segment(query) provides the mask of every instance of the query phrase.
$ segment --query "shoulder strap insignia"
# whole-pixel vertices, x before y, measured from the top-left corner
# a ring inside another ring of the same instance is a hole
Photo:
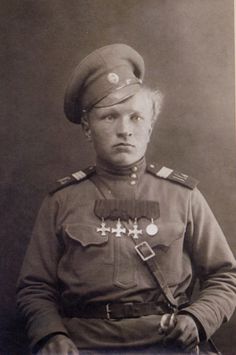
[[[180,172],[176,170],[171,169],[164,166],[162,167],[155,163],[154,163],[147,165],[147,171],[153,175],[157,177],[169,180],[180,184],[190,189],[194,189],[197,185],[199,181],[192,177]]]
[[[49,193],[52,194],[66,187],[80,182],[88,178],[93,174],[95,173],[95,166],[89,166],[89,167],[83,170],[78,171],[70,175],[60,179],[56,181]]]

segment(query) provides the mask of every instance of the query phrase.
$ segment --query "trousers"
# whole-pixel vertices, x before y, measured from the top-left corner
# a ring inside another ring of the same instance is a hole
[[[186,355],[219,355],[221,353],[212,348],[211,344],[207,342],[202,342],[198,350],[186,353],[182,350],[178,349],[168,349],[161,344],[142,347],[135,348],[105,349],[84,349],[79,351],[80,355]]]

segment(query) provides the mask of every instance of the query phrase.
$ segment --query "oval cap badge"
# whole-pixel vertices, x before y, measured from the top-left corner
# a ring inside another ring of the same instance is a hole
[[[112,72],[110,72],[107,76],[108,81],[113,84],[117,84],[119,81],[119,77],[116,73]]]

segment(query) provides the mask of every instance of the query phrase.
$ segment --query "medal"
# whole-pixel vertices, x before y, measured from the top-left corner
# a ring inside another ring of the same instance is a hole
[[[151,219],[151,223],[146,227],[146,231],[149,236],[155,236],[158,232],[158,228],[156,224],[154,222],[152,217]]]
[[[139,233],[140,235],[142,234],[142,230],[139,230],[138,228],[137,219],[136,217],[133,225],[133,229],[129,229],[128,232],[128,236],[131,235],[132,235],[133,239],[138,239],[139,237]]]
[[[106,223],[104,222],[104,218],[102,218],[101,227],[96,228],[96,231],[101,233],[101,236],[106,236],[106,232],[110,232],[110,228],[108,227],[106,227]]]
[[[155,236],[158,232],[158,227],[153,221],[160,217],[160,207],[158,201],[146,200],[132,200],[109,198],[107,199],[100,199],[95,201],[94,210],[95,215],[102,220],[101,225],[96,231],[102,235],[100,236],[106,236],[110,231],[115,237],[119,238],[125,235],[126,233],[134,239],[139,239],[142,234],[146,232],[148,236]],[[146,230],[139,229],[137,221],[143,218],[145,218],[152,222],[147,225]],[[107,220],[116,221],[116,228],[108,228],[103,220]],[[133,226],[129,229],[125,230],[127,229],[120,223],[124,221],[128,222],[130,220],[134,221]]]
[[[112,228],[112,233],[115,233],[115,236],[118,237],[122,237],[122,233],[126,233],[126,229],[121,227],[123,226],[122,225],[120,221],[120,219],[119,217],[116,225],[116,228]]]

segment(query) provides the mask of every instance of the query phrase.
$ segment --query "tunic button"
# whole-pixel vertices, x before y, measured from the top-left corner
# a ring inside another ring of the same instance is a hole
[[[137,181],[134,180],[130,181],[131,186],[132,185],[135,185],[137,183],[135,182]]]
[[[137,176],[134,172],[132,175],[131,173],[131,178],[136,179],[137,177]]]
[[[150,168],[155,168],[155,165],[154,164],[150,164]]]
[[[134,168],[133,166],[131,170],[134,172],[136,172],[138,170],[137,166],[134,166]]]

